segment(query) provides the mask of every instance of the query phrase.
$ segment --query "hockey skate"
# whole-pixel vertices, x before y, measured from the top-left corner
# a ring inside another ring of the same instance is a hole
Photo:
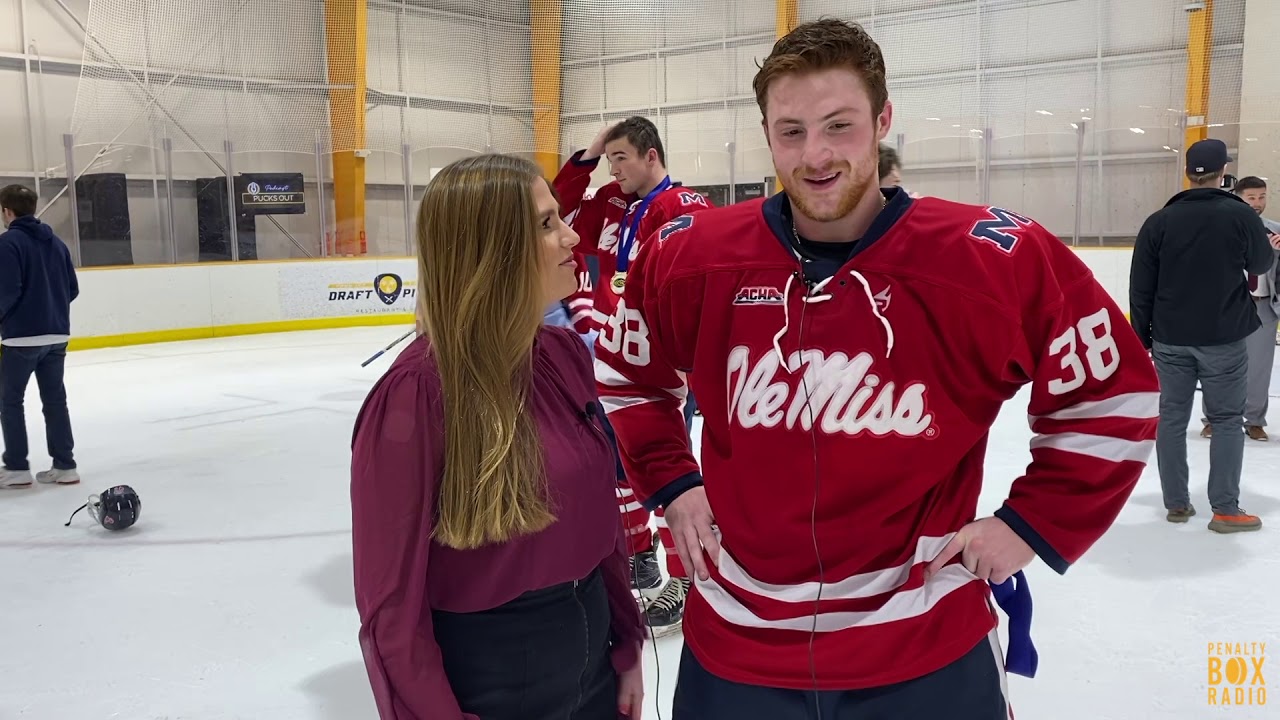
[[[646,623],[654,639],[673,634],[681,631],[686,598],[692,582],[684,578],[671,578],[658,596],[646,610]]]
[[[637,553],[629,558],[629,572],[632,591],[642,609],[646,607],[648,603],[657,597],[661,590],[662,578],[657,559],[656,547]]]

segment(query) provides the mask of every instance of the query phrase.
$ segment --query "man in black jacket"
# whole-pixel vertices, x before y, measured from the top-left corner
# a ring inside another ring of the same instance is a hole
[[[1225,167],[1231,160],[1221,140],[1203,140],[1193,144],[1185,154],[1190,189],[1177,194],[1143,224],[1135,243],[1130,278],[1130,309],[1132,325],[1151,352],[1162,384],[1156,452],[1168,521],[1185,523],[1195,512],[1190,500],[1186,443],[1197,381],[1202,388],[1204,413],[1212,428],[1208,493],[1213,513],[1209,528],[1220,533],[1260,529],[1261,519],[1245,513],[1238,504],[1244,444],[1243,417],[1245,411],[1247,359],[1246,338],[1261,325],[1247,287],[1247,275],[1264,273],[1272,264],[1272,249],[1260,217],[1239,197],[1219,188]]]
[[[75,270],[68,249],[49,227],[34,216],[38,196],[25,186],[13,185],[0,189],[0,208],[7,231],[0,235],[0,419],[4,442],[3,467],[0,471],[0,488],[30,487],[32,480],[29,463],[24,400],[30,377],[35,374],[45,417],[47,443],[53,468],[36,474],[41,483],[74,484],[80,481],[73,453],[73,439],[64,382],[64,367],[70,331],[70,305],[79,292]]]

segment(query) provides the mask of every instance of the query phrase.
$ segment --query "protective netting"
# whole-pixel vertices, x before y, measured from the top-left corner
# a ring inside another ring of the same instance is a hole
[[[1088,237],[1093,244],[1129,241],[1146,215],[1181,186],[1181,159],[1189,116],[1206,115],[1209,134],[1237,147],[1234,120],[1240,116],[1244,0],[1216,0],[1201,15],[1212,16],[1208,108],[1188,108],[1188,58],[1200,52],[1188,42],[1195,3],[1160,0],[988,0],[956,3],[799,0],[801,21],[834,14],[859,19],[883,48],[889,70],[889,92],[894,105],[894,128],[888,140],[902,156],[904,183],[915,190],[965,201],[999,203],[1024,210],[1064,237]]]
[[[317,131],[331,124],[327,83],[325,18],[323,0],[93,0],[90,6],[82,70],[71,125],[77,144],[156,147],[159,138],[171,138],[175,151],[221,151],[225,140],[234,140],[237,149],[286,152],[313,152]],[[333,123],[349,123],[350,119],[332,118]],[[354,35],[355,28],[336,28]]]
[[[655,120],[665,142],[672,176],[725,202],[770,191],[774,173],[750,84],[777,35],[776,0],[360,0],[363,14],[334,11],[358,0],[94,0],[72,127],[78,147],[111,148],[93,169],[132,168],[118,147],[159,147],[160,138],[171,138],[174,152],[220,152],[228,140],[238,153],[304,153],[368,150],[370,237],[398,237],[388,248],[405,248],[406,179],[415,188],[455,157],[489,150],[537,155],[556,163],[589,143],[602,125],[637,113]],[[1060,234],[1101,243],[1132,236],[1143,214],[1179,187],[1188,116],[1187,60],[1201,52],[1187,40],[1198,4],[1213,17],[1205,120],[1210,136],[1223,138],[1241,158],[1239,174],[1264,174],[1248,153],[1252,142],[1279,162],[1280,85],[1268,81],[1271,68],[1243,68],[1246,0],[798,0],[798,22],[833,16],[862,22],[885,51],[895,124],[886,142],[902,156],[904,185],[925,194],[1022,208]],[[246,157],[237,171],[258,160],[263,171],[288,163]],[[316,163],[303,157],[289,168],[310,173]],[[334,63],[366,39],[364,55]],[[350,93],[361,72],[367,84],[361,98]]]
[[[768,54],[776,38],[774,0],[700,0],[622,4],[608,0],[565,0],[565,36],[562,61],[564,83],[562,117],[565,151],[584,148],[605,124],[637,113],[652,118],[662,135],[672,176],[691,186],[702,187],[752,183],[760,184],[773,173],[751,84],[757,62]]]

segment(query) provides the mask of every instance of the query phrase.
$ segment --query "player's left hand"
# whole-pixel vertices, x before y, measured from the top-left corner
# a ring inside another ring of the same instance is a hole
[[[1031,563],[1036,557],[1034,550],[1000,519],[993,517],[988,517],[969,524],[963,527],[925,570],[926,581],[939,571],[957,555],[961,556],[962,564],[978,578],[999,585]]]

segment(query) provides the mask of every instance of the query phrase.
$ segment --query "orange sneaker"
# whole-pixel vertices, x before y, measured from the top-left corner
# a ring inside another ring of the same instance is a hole
[[[1237,515],[1226,515],[1215,512],[1208,526],[1210,530],[1220,533],[1229,533],[1255,531],[1261,528],[1262,522],[1259,517],[1246,514],[1241,510]]]

